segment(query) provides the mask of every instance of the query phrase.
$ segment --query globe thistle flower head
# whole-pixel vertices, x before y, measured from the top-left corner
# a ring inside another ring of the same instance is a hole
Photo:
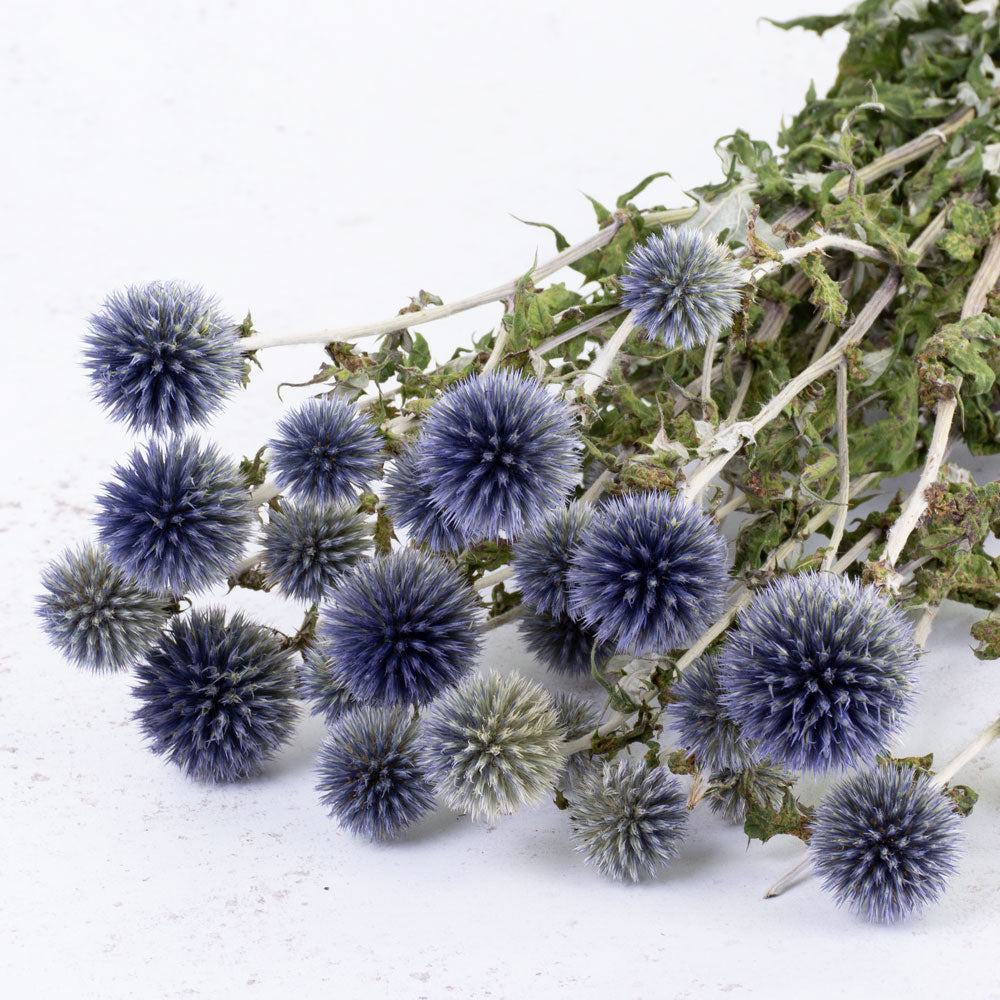
[[[198,288],[174,282],[155,282],[126,288],[107,297],[100,312],[91,317],[89,333],[85,340],[84,362],[98,399],[114,419],[126,422],[134,431],[148,429],[157,434],[180,431],[192,423],[203,424],[222,406],[227,396],[240,385],[246,369],[233,322],[221,314],[218,302]]]
[[[277,425],[277,436],[269,442],[271,453],[270,467],[279,486],[297,499],[313,501],[321,505],[334,505],[357,500],[359,493],[380,473],[381,443],[374,426],[359,413],[354,405],[336,397],[311,398],[285,416]]]
[[[195,438],[165,442],[150,442],[146,448],[134,451],[127,464],[115,468],[115,479],[105,485],[103,493],[97,498],[99,539],[107,547],[110,560],[150,589],[176,592],[199,591],[228,576],[239,559],[256,517],[236,466],[213,446],[201,446]]]
[[[681,744],[693,752],[699,765],[704,770],[719,771],[742,771],[757,762],[759,755],[755,746],[741,735],[739,728],[725,713],[720,704],[720,691],[717,658],[709,653],[684,670],[679,680],[673,685],[671,693],[677,700],[670,703],[666,714],[679,736]]]
[[[516,580],[525,604],[537,613],[558,617],[569,615],[568,577],[572,555],[584,529],[591,519],[592,509],[576,500],[568,505],[551,511],[526,531],[518,540],[513,549],[513,565]]]
[[[284,502],[280,510],[272,510],[268,522],[263,531],[263,563],[268,577],[288,596],[310,602],[320,601],[329,587],[343,573],[351,569],[371,546],[372,537],[364,517],[351,508],[321,507],[311,503],[296,504]]]
[[[405,529],[411,541],[440,553],[455,553],[464,550],[468,540],[462,531],[447,520],[442,512],[431,500],[431,488],[424,482],[420,456],[423,447],[419,442],[409,448],[397,459],[386,476],[385,504],[395,527]]]
[[[358,703],[352,695],[336,670],[330,658],[320,644],[314,642],[306,651],[298,675],[298,692],[309,705],[311,714],[324,716],[327,725],[332,725],[347,711],[357,707]]]
[[[720,815],[729,822],[742,824],[746,818],[747,799],[751,799],[764,807],[776,810],[781,806],[785,791],[796,780],[790,773],[765,759],[743,770],[720,770],[711,775],[706,796],[712,811]]]
[[[912,696],[917,651],[909,622],[876,588],[829,574],[813,572],[778,579],[759,592],[740,618],[720,652],[720,679],[723,707],[747,738],[756,742],[764,756],[795,770],[822,772],[872,760],[898,733]]]
[[[616,880],[637,882],[643,874],[653,876],[676,856],[687,827],[686,798],[678,781],[663,767],[649,768],[643,760],[623,757],[614,762],[601,764],[592,762],[586,775],[576,782],[569,814],[572,838],[577,850],[604,875]]]
[[[458,686],[444,693],[433,707],[425,727],[426,766],[439,796],[453,809],[487,821],[540,801],[560,779],[566,765],[565,740],[566,734],[549,694],[541,686],[517,674],[502,675],[492,672],[485,675],[471,675]]]
[[[733,313],[740,305],[745,274],[726,249],[712,237],[693,227],[683,225],[666,229],[634,248],[628,259],[621,283],[623,291],[621,305],[632,310],[636,326],[668,346],[689,349],[702,345],[729,325]]]
[[[821,880],[823,888],[833,894],[838,903],[874,922],[898,922],[942,895],[949,877],[955,873],[963,836],[958,815],[940,789],[934,786],[926,775],[890,765],[853,775],[834,787],[816,808],[809,847],[814,871]]]
[[[593,734],[598,727],[600,720],[600,712],[594,704],[576,695],[565,692],[553,692],[552,699],[560,724],[565,733],[566,740],[571,741]],[[592,759],[588,750],[583,750],[569,755],[560,785],[565,788],[571,788],[592,766]]]
[[[318,754],[317,769],[321,799],[341,825],[352,833],[374,841],[392,840],[434,806],[433,792],[422,768],[418,723],[404,709],[361,706],[349,712],[334,725]]]
[[[188,777],[215,782],[232,782],[255,774],[291,736],[296,716],[294,677],[289,656],[272,632],[236,613],[227,621],[223,609],[196,610],[176,619],[157,647],[137,669],[137,684],[132,691],[141,704],[135,715],[154,752],[179,766]]]
[[[613,643],[619,652],[635,654],[660,653],[689,644],[721,611],[727,584],[727,547],[717,528],[705,514],[683,500],[660,493],[638,493],[612,499],[594,513],[577,546],[569,572],[570,612],[594,630],[601,641]]]
[[[432,501],[458,530],[473,539],[514,537],[545,512],[563,503],[577,479],[579,442],[569,406],[536,379],[507,370],[470,377],[452,385],[431,408],[425,420],[419,458],[424,483]]]
[[[125,671],[142,657],[157,640],[168,616],[164,599],[147,591],[110,562],[104,549],[87,544],[74,551],[68,551],[48,566],[41,577],[45,592],[37,598],[37,610],[44,631],[51,644],[77,665],[101,672]]]
[[[592,654],[598,665],[603,665],[613,654],[613,647],[606,643],[598,643],[597,636],[593,630],[568,616],[553,617],[545,614],[527,614],[518,622],[518,629],[528,647],[548,669],[560,674],[581,676],[590,674],[592,666]]]
[[[470,668],[480,648],[480,636],[476,629],[477,596],[454,569],[439,557],[406,547],[389,555],[359,563],[351,573],[341,576],[329,592],[331,604],[322,612],[318,635],[344,684],[357,700],[379,704],[423,704],[437,696],[442,690],[458,681]]]

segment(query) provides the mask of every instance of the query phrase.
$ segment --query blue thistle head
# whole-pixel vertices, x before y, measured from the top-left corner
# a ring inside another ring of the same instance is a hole
[[[663,767],[649,768],[643,760],[623,757],[615,762],[600,764],[592,762],[587,773],[576,782],[569,812],[572,839],[577,850],[604,875],[616,880],[637,882],[643,873],[653,876],[676,856],[686,831],[688,816],[685,796],[678,781]]]
[[[433,792],[422,768],[418,722],[405,709],[361,706],[347,713],[334,725],[320,749],[317,760],[318,786],[321,799],[341,825],[353,834],[375,841],[394,839],[406,828],[425,814],[434,804]]]
[[[46,592],[37,598],[37,613],[50,643],[75,664],[100,672],[125,671],[141,658],[157,640],[168,617],[165,599],[147,591],[110,562],[104,549],[87,544],[74,551],[68,551],[48,566],[41,577]]]
[[[373,425],[359,413],[353,404],[335,397],[311,398],[285,416],[277,425],[277,436],[269,442],[271,454],[270,467],[279,486],[297,499],[313,501],[321,505],[333,505],[356,501],[358,496],[379,473],[381,458],[381,442]]]
[[[577,545],[569,576],[572,614],[594,629],[602,642],[614,643],[618,651],[636,654],[661,653],[689,644],[721,611],[727,584],[727,547],[716,526],[705,514],[683,500],[660,493],[642,493],[613,498],[594,514]]]
[[[686,669],[671,689],[671,693],[677,700],[670,703],[667,710],[667,716],[680,738],[680,744],[693,752],[700,768],[713,771],[741,771],[756,763],[759,757],[756,747],[741,735],[739,728],[725,713],[720,705],[721,689],[719,683],[717,658],[710,654],[704,656]]]
[[[306,650],[298,676],[298,689],[301,696],[309,705],[311,714],[324,716],[327,725],[332,725],[348,710],[355,708],[358,704],[335,669],[329,656],[324,650],[321,644],[315,642]]]
[[[294,676],[288,652],[283,649],[274,633],[236,613],[228,622],[222,609],[196,610],[176,619],[157,647],[137,669],[137,684],[132,692],[142,704],[135,715],[155,754],[165,756],[191,778],[219,782],[231,782],[256,774],[291,735],[296,716]]]
[[[181,431],[190,423],[204,424],[222,405],[227,396],[240,385],[246,369],[234,323],[221,313],[218,302],[198,288],[174,282],[155,282],[115,292],[105,300],[101,311],[91,317],[89,333],[85,340],[84,362],[98,399],[114,419],[126,422],[134,430],[149,429],[158,434]]]
[[[744,737],[756,742],[764,755],[792,769],[819,772],[872,760],[898,732],[912,696],[917,651],[909,622],[875,587],[830,574],[810,572],[775,580],[757,594],[722,647],[719,666],[723,708],[739,727]]]
[[[697,228],[683,225],[675,228],[665,228],[661,234],[652,236],[643,244],[637,245],[629,256],[620,282],[623,290],[621,305],[633,311],[636,326],[671,347],[679,346],[688,349],[702,345],[729,325],[733,313],[740,305],[745,274],[726,248]]]
[[[958,815],[940,789],[934,786],[926,775],[890,765],[853,775],[835,786],[816,808],[809,845],[813,868],[825,889],[833,894],[839,905],[847,904],[852,911],[874,922],[896,922],[938,899],[945,889],[948,878],[956,872],[963,836]]]
[[[562,504],[574,485],[579,465],[577,436],[570,407],[536,379],[505,370],[471,377],[450,386],[426,416],[420,444],[419,465],[432,502],[443,512],[448,521],[469,538],[513,537],[547,511]]]
[[[712,810],[731,823],[743,823],[746,818],[747,801],[751,799],[760,805],[773,810],[780,809],[786,789],[790,788],[795,780],[794,775],[764,759],[742,770],[720,770],[711,775],[706,797]]]
[[[341,574],[351,569],[371,546],[372,537],[364,516],[349,508],[320,507],[311,503],[295,504],[283,502],[280,510],[272,510],[263,532],[263,562],[267,575],[286,595],[303,601],[318,602],[323,598],[327,590]]]
[[[568,575],[572,558],[584,530],[592,517],[592,509],[576,500],[569,505],[551,511],[524,532],[513,547],[513,566],[517,584],[522,593],[524,603],[537,613],[559,617],[569,615],[569,594]]]
[[[106,484],[97,501],[100,510],[96,519],[100,538],[113,562],[150,589],[176,592],[199,591],[228,576],[238,561],[256,518],[237,466],[211,445],[201,446],[195,438],[160,443],[155,441],[133,452],[128,464],[114,468],[115,480]]]
[[[386,476],[385,504],[395,527],[406,529],[409,539],[436,552],[457,553],[465,548],[468,540],[462,531],[448,521],[431,499],[431,489],[424,481],[420,458],[422,444],[410,447],[398,458]]]
[[[492,672],[485,675],[470,675],[458,686],[445,692],[433,707],[425,725],[426,766],[438,794],[454,810],[489,821],[541,800],[557,784],[566,766],[565,733],[551,698],[541,686],[517,674],[502,675]]]
[[[518,622],[518,629],[528,648],[549,669],[559,674],[582,676],[589,674],[592,667],[591,654],[600,667],[614,654],[613,646],[604,643],[593,649],[597,637],[594,631],[569,616],[554,617],[542,614],[527,614]]]
[[[323,610],[319,627],[320,638],[341,679],[357,700],[379,704],[423,704],[435,698],[442,690],[458,681],[470,668],[480,649],[480,637],[476,627],[477,597],[456,570],[439,557],[406,547],[389,555],[362,562],[350,574],[342,576],[329,591],[330,605]]]
[[[552,699],[559,722],[565,733],[566,740],[571,741],[593,734],[599,726],[601,713],[593,703],[578,696],[567,692],[553,692]],[[589,750],[581,750],[568,756],[565,770],[560,783],[563,788],[572,788],[577,781],[592,768],[592,760]]]

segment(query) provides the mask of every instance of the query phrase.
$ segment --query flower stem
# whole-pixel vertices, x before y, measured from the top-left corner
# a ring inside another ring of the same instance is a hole
[[[825,554],[822,568],[827,571],[832,568],[845,531],[849,510],[850,472],[847,402],[847,368],[846,361],[842,359],[837,369],[837,427],[838,459],[840,483],[838,498],[839,508],[830,541]]]

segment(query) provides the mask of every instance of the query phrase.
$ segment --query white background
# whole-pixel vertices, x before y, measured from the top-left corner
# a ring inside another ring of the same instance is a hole
[[[802,849],[787,837],[747,848],[744,836],[698,809],[681,859],[659,880],[630,888],[604,882],[571,853],[565,817],[549,804],[483,828],[441,812],[400,844],[376,848],[341,834],[316,802],[310,763],[323,727],[311,719],[261,780],[226,789],[194,785],[141,748],[126,679],[77,673],[43,643],[31,614],[40,565],[90,533],[94,493],[130,443],[91,403],[78,360],[85,319],[109,290],[126,283],[172,277],[203,283],[238,317],[249,307],[260,331],[349,324],[391,315],[423,286],[450,300],[514,276],[553,248],[547,232],[522,227],[507,214],[555,222],[573,239],[594,228],[582,190],[608,202],[653,170],[669,169],[683,188],[717,177],[713,140],[737,126],[773,140],[780,117],[797,109],[811,77],[822,91],[832,81],[843,35],[784,34],[755,18],[817,12],[818,0],[706,0],[693,4],[636,1],[356,3],[6,2],[0,60],[4,150],[0,163],[0,292],[4,486],[0,499],[3,640],[0,644],[0,980],[8,997],[342,996],[403,998],[1000,996],[995,979],[1000,789],[997,749],[961,774],[983,797],[968,825],[968,856],[944,903],[899,928],[871,927],[838,910],[810,883],[766,904],[760,894]],[[975,613],[949,606],[924,658],[921,702],[902,749],[948,757],[1000,709],[999,666],[972,658],[967,631]],[[320,363],[319,349],[278,350],[210,433],[234,453],[253,453],[280,411],[273,387],[283,378],[302,380]],[[439,356],[496,320],[489,308],[425,331]],[[484,662],[536,673],[510,628],[492,638]],[[272,622],[291,624],[301,611],[274,598],[240,599]],[[680,204],[674,188],[660,181],[647,199]],[[997,461],[972,464],[981,479],[996,477]]]

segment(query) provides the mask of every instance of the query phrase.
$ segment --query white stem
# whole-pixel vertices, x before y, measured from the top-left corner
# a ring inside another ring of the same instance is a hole
[[[474,583],[477,590],[482,590],[491,589],[498,584],[508,579],[513,575],[514,569],[512,565],[508,564],[496,570],[486,574]]]
[[[881,529],[873,528],[858,540],[831,568],[831,572],[838,574],[854,563],[880,537]]]
[[[824,233],[815,239],[782,251],[777,259],[765,261],[751,269],[749,273],[750,280],[757,282],[785,266],[803,258],[811,253],[824,251],[828,249],[840,249],[848,251],[858,256],[873,259],[885,263],[893,262],[882,252],[859,240]]]
[[[943,768],[934,775],[931,782],[934,787],[943,788],[958,772],[963,767],[1000,736],[1000,717],[989,726],[981,732],[968,744]]]
[[[737,420],[747,396],[754,372],[754,365],[748,362],[744,370],[734,399],[728,415],[723,426],[730,426]]]
[[[742,491],[736,490],[733,497],[731,498],[714,512],[714,517],[720,524],[747,499]]]
[[[487,374],[495,369],[499,364],[503,356],[509,337],[509,330],[506,325],[501,324],[498,332],[490,355],[482,369],[482,374]]]
[[[621,348],[632,331],[635,323],[634,314],[631,312],[626,315],[613,335],[601,348],[592,366],[576,380],[576,385],[584,395],[592,395],[605,380]]]
[[[705,347],[705,354],[701,378],[700,393],[703,409],[706,413],[711,405],[712,374],[714,359],[718,345],[718,333],[712,333]]]
[[[543,356],[565,343],[581,335],[603,326],[627,311],[625,307],[616,307],[601,313],[560,334],[547,339],[538,345],[536,352],[539,356]]]
[[[773,884],[764,894],[765,899],[778,896],[788,888],[802,876],[808,869],[810,865],[810,859],[808,854],[776,880]]]
[[[258,506],[266,504],[281,495],[280,489],[275,485],[268,483],[264,483],[251,492],[250,497],[251,504]]]
[[[607,721],[598,727],[595,732],[567,742],[565,750],[568,755],[581,751],[590,749],[594,735],[602,737],[614,732],[621,724],[629,718],[627,714],[619,712],[612,712]]]
[[[847,405],[847,368],[846,361],[842,359],[837,369],[837,433],[839,476],[838,511],[830,541],[822,565],[823,570],[829,571],[836,560],[836,555],[843,538],[849,511],[850,472]]]
[[[587,505],[593,503],[603,492],[608,483],[613,479],[614,474],[608,469],[604,469],[580,498],[580,504]]]
[[[526,613],[526,608],[522,605],[517,605],[501,614],[488,619],[478,625],[478,631],[486,633],[510,623],[516,620]]]
[[[262,549],[252,555],[244,558],[234,567],[232,575],[238,576],[257,565],[261,564],[267,555]]]
[[[929,637],[934,620],[940,608],[940,604],[933,604],[926,607],[923,612],[914,629],[914,641],[920,650],[924,650]]]

